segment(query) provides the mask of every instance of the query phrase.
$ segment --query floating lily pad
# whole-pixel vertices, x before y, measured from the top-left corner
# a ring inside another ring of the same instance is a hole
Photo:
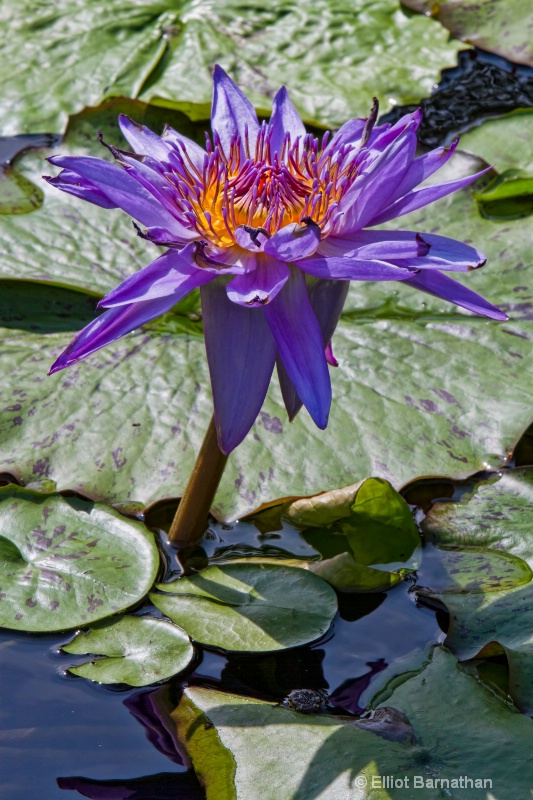
[[[512,796],[525,798],[530,796],[533,786],[533,775],[528,767],[533,740],[533,727],[530,720],[514,710],[462,670],[453,656],[444,648],[437,647],[429,664],[417,674],[396,687],[383,703],[397,709],[408,717],[415,738],[420,744],[418,774],[424,781],[413,794],[431,798],[431,790],[441,791],[440,796],[474,800],[478,798],[505,798],[509,793],[508,787],[512,784]],[[473,783],[463,780],[467,775]],[[399,798],[409,795],[398,793]]]
[[[190,687],[185,690],[182,701],[174,713],[178,734],[206,791],[207,800],[247,800],[255,796],[264,800],[371,800],[389,800],[401,796],[380,788],[379,777],[385,764],[387,774],[400,775],[412,784],[415,747],[386,739],[375,733],[325,715],[308,715],[253,699],[197,687]],[[442,796],[435,792],[429,792],[423,796],[429,800]]]
[[[472,547],[465,549],[425,549],[422,568],[424,572],[423,585],[428,586],[431,592],[440,593],[482,593],[499,592],[529,583],[533,576],[531,569],[525,561],[511,554],[481,547]],[[430,566],[426,565],[430,559]]]
[[[400,568],[394,571],[390,571],[383,569],[376,569],[366,566],[355,560],[350,553],[345,552],[317,562],[309,562],[306,568],[326,581],[340,591],[351,592],[377,592],[386,591],[404,580],[411,570]]]
[[[524,174],[517,170],[508,170],[497,177],[482,191],[475,195],[482,215],[487,218],[498,220],[510,220],[528,216],[533,213],[533,177]]]
[[[306,644],[319,638],[327,631],[337,610],[337,603],[334,591],[324,581],[307,571],[293,567],[236,563],[209,567],[190,577],[183,577],[171,583],[161,584],[156,587],[165,594],[151,594],[151,601],[165,614],[184,629],[193,640],[210,646],[232,651],[261,652],[279,650]]]
[[[519,707],[527,713],[533,712],[533,583],[507,588],[504,584],[499,591],[481,594],[448,595],[437,592],[430,595],[442,602],[450,613],[450,625],[446,640],[447,645],[461,660],[505,652],[510,666],[509,692]],[[504,472],[499,482],[480,486],[468,502],[436,504],[424,522],[425,534],[437,542],[472,545],[483,545],[503,551],[533,565],[533,534],[531,526],[531,499],[532,469]]]
[[[282,506],[282,513],[293,525],[304,529],[302,534],[306,541],[322,555],[321,561],[310,561],[304,566],[338,589],[344,591],[383,591],[401,582],[408,571],[400,566],[409,560],[421,542],[408,505],[390,484],[382,479],[370,478],[357,484],[310,497],[295,500]],[[386,565],[399,561],[398,570],[372,569],[373,564]]]
[[[134,686],[145,686],[171,677],[186,669],[195,654],[188,635],[179,626],[157,619],[130,616],[109,620],[94,627],[87,632],[78,634],[69,644],[62,647],[63,652],[74,654],[93,654],[105,657],[73,667],[68,667],[68,672],[105,684],[124,683]]]
[[[0,625],[12,629],[40,632],[68,629],[95,621],[127,608],[142,599],[154,582],[159,563],[158,551],[152,536],[142,524],[125,518],[110,508],[87,501],[50,494],[42,494],[18,487],[8,486],[0,489]]]
[[[355,560],[366,566],[396,562],[406,562],[421,542],[410,509],[405,501],[387,480],[376,478],[369,478],[356,487],[349,487],[353,491],[338,490],[313,497],[295,501],[288,506],[285,514],[293,524],[308,529],[304,538],[326,557],[331,557],[345,551],[351,552]]]
[[[533,109],[520,109],[511,113],[484,122],[461,136],[461,148],[484,159],[487,163],[493,165],[499,173],[512,169],[519,169],[533,176],[533,143],[531,133],[533,122]]]
[[[183,109],[196,118],[208,116],[212,91],[211,70],[217,61],[227,68],[260,106],[268,109],[273,92],[286,81],[304,115],[334,125],[368,110],[368,99],[376,95],[385,103],[407,103],[428,93],[444,67],[454,64],[460,43],[450,42],[446,32],[431,20],[405,15],[394,0],[339,0],[333,6],[324,0],[318,0],[297,9],[290,0],[282,0],[271,6],[227,0],[214,5],[206,0],[176,4],[167,0],[145,0],[134,2],[92,0],[84,5],[82,14],[76,0],[61,0],[50,7],[12,0],[2,6],[2,25],[8,31],[0,76],[4,88],[0,112],[4,134],[63,129],[67,115],[80,109],[80,104],[95,105],[110,96],[136,97]]]
[[[533,568],[533,531],[531,511],[531,499],[533,491],[533,468],[503,471],[497,482],[479,483],[475,492],[460,502],[435,503],[428,513],[422,524],[423,535],[437,545],[442,546],[489,548],[509,553],[522,559]]]
[[[461,147],[481,157],[489,164],[493,165],[499,174],[486,188],[474,195],[484,216],[496,219],[513,219],[533,213],[533,139],[532,135],[533,111],[529,109],[521,109],[496,119],[486,121],[461,137]]]
[[[34,184],[25,177],[12,168],[5,170],[0,170],[0,215],[13,215],[24,214],[35,211],[42,205],[44,196],[42,189]]]
[[[490,52],[503,56],[512,61],[533,66],[533,25],[529,0],[513,0],[512,5],[506,0],[478,0],[474,4],[469,0],[441,0],[437,3],[432,0],[401,0],[404,5],[417,11],[434,16],[455,36]]]
[[[79,290],[56,286],[46,282],[36,282],[6,279],[0,282],[0,326],[5,328],[43,333],[79,330],[94,319],[97,300],[95,296]]]

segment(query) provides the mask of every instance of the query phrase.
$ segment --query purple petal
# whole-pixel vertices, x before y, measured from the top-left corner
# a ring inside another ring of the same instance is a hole
[[[414,191],[397,200],[375,216],[367,225],[373,226],[391,220],[429,204],[471,183],[493,167],[489,167],[473,175],[454,180],[441,184],[437,184],[425,187]]]
[[[349,281],[344,281],[338,280],[334,281],[320,280],[315,281],[309,291],[310,301],[320,327],[325,348],[331,340],[339,320],[345,303],[349,288]]]
[[[242,146],[247,140],[249,152],[253,158],[259,125],[254,107],[246,97],[220,66],[216,65],[214,72],[214,90],[211,120],[213,132],[217,134],[222,148],[226,156],[229,157],[231,144],[236,135],[240,136]],[[242,154],[246,156],[246,150],[243,146]]]
[[[403,283],[439,298],[452,302],[473,312],[497,320],[507,320],[508,316],[476,293],[449,277],[437,271],[421,271]]]
[[[189,161],[192,166],[201,174],[203,170],[204,161],[207,155],[205,150],[194,141],[182,135],[169,126],[165,126],[161,139],[171,146],[180,156],[184,158],[185,162]]]
[[[437,148],[415,159],[414,160],[400,185],[396,191],[396,198],[402,197],[424,181],[446,164],[449,159],[454,153],[459,140],[455,140],[451,145],[444,147]]]
[[[299,136],[302,142],[306,134],[305,127],[295,107],[290,99],[286,88],[283,86],[279,90],[274,98],[272,109],[272,114],[269,125],[270,147],[272,156],[276,153],[281,154],[284,142],[288,133],[290,142],[293,146]]]
[[[118,120],[120,129],[124,137],[132,148],[135,153],[146,155],[160,162],[168,163],[169,159],[169,148],[160,137],[148,128],[137,123],[132,120],[124,114],[120,114]]]
[[[231,302],[227,296],[223,281],[214,281],[201,289],[205,342],[213,392],[215,421],[217,430],[219,447],[226,454],[232,451],[244,438],[253,424],[265,398],[276,358],[276,345],[265,319],[263,310],[244,308]]]
[[[52,186],[72,195],[101,207],[109,209],[117,208],[117,205],[108,198],[88,181],[82,178],[75,173],[68,170],[62,170],[60,174],[56,177],[44,176],[44,179]]]
[[[201,269],[194,259],[195,249],[194,245],[189,245],[181,251],[169,250],[153,262],[138,272],[129,277],[102,299],[98,305],[105,308],[134,303],[142,302],[172,295],[176,303],[196,288],[214,279],[216,275],[212,272]]]
[[[452,271],[464,271],[476,269],[484,265],[486,258],[484,254],[469,245],[446,237],[412,231],[402,231],[364,230],[348,238],[330,237],[320,244],[319,255],[341,257],[353,257],[359,259],[375,259],[390,262],[397,267],[414,269],[425,268],[433,268]]]
[[[169,182],[164,173],[164,169],[160,163],[148,156],[144,157],[142,161],[121,153],[120,160],[127,174],[135,180],[150,193],[159,205],[161,217],[166,214],[166,220],[172,219],[171,228],[174,242],[179,242],[183,243],[198,238],[198,232],[191,228],[190,221],[182,214],[178,204],[181,198],[175,188]]]
[[[295,223],[291,223],[280,230],[269,239],[264,246],[264,252],[273,257],[281,260],[289,262],[301,259],[311,255],[315,252],[320,242],[320,227],[311,221],[302,225]]]
[[[300,271],[293,269],[289,279],[275,300],[264,308],[264,314],[274,337],[282,360],[288,375],[297,392],[299,397],[308,410],[316,425],[322,429],[326,427],[331,403],[331,386],[327,364],[324,352],[324,343],[319,324],[310,304],[304,276]]]
[[[103,160],[92,157],[75,157],[55,156],[47,159],[53,164],[78,175],[92,185],[117,206],[121,208],[142,224],[148,226],[163,226],[172,231],[176,224],[175,218],[161,206],[155,198],[136,180],[122,168]]]
[[[245,225],[241,225],[235,229],[235,238],[239,246],[254,253],[263,252],[265,243],[268,241],[269,236],[268,232],[263,228],[256,228]]]
[[[175,298],[170,296],[124,306],[114,307],[103,313],[82,330],[53,364],[49,372],[51,374],[77,362],[144,324],[154,319],[169,310],[175,304]]]
[[[364,260],[348,256],[342,257],[331,256],[333,257],[323,257],[311,258],[296,262],[297,267],[307,273],[320,278],[338,280],[359,280],[368,281],[405,280],[412,276],[412,272],[382,261],[371,259]]]
[[[346,298],[349,288],[349,281],[332,281],[317,279],[309,290],[309,297],[311,305],[320,326],[325,349],[325,356],[328,363],[337,366],[336,361],[333,356],[331,361],[331,339],[338,323]],[[301,407],[302,403],[279,357],[277,363],[278,375],[283,398],[290,420],[294,419]]]
[[[236,304],[249,307],[258,307],[268,304],[275,298],[286,282],[289,276],[289,270],[285,263],[264,255],[258,255],[257,259],[256,268],[252,271],[236,276],[227,286],[227,294],[229,299]]]
[[[329,342],[326,346],[325,350],[325,354],[327,362],[332,366],[337,367],[339,366],[338,362],[334,355],[331,342]]]
[[[366,119],[355,118],[342,125],[326,147],[325,152],[332,152],[339,149],[343,145],[357,144],[360,140],[366,125]]]
[[[335,233],[339,235],[347,235],[367,226],[371,221],[389,201],[412,163],[416,148],[416,136],[413,130],[409,128],[399,137],[382,153],[378,155],[356,180],[343,199],[339,209],[342,213],[336,226]]]
[[[370,143],[372,148],[377,150],[382,151],[401,135],[408,129],[414,132],[418,130],[422,120],[422,110],[419,108],[413,112],[402,117],[392,126],[383,131]]]

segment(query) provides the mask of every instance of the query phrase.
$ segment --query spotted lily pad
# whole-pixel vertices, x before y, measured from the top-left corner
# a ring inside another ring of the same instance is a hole
[[[1,26],[10,33],[5,40],[0,79],[3,88],[0,116],[4,133],[63,129],[67,114],[79,110],[81,104],[94,105],[111,96],[136,97],[183,109],[196,118],[207,118],[211,97],[211,70],[218,60],[263,108],[269,106],[272,93],[286,81],[303,114],[330,124],[364,112],[373,93],[385,102],[406,103],[428,93],[443,67],[453,65],[460,43],[449,41],[446,31],[429,19],[405,15],[394,0],[338,0],[334,3],[318,0],[297,8],[290,0],[280,0],[271,5],[225,0],[214,4],[205,0],[175,3],[170,0],[116,0],[84,2],[82,11],[76,0],[59,0],[52,6],[36,5],[29,0],[10,0],[2,5]]]
[[[531,500],[533,489],[533,468],[502,471],[499,480],[479,483],[474,493],[457,502],[435,503],[428,513],[422,525],[424,536],[438,546],[489,548],[518,556],[533,568],[533,532],[531,512]]]
[[[401,0],[405,6],[437,18],[455,36],[490,52],[496,53],[512,61],[533,66],[533,25],[529,0],[513,0],[512,5],[506,0],[478,0],[474,3],[469,0],[441,0],[437,3],[432,0]]]
[[[430,592],[463,594],[500,592],[530,583],[533,574],[527,563],[520,558],[512,554],[480,547],[472,547],[465,549],[451,548],[425,549],[422,568],[429,577]]]
[[[519,707],[527,713],[533,713],[533,582],[527,582],[488,593],[444,594],[438,591],[429,595],[434,599],[440,600],[450,613],[450,624],[446,640],[447,645],[460,660],[506,652],[510,668],[509,692]],[[498,483],[481,484],[471,498],[459,503],[436,504],[430,512],[424,524],[425,534],[437,543],[484,546],[498,549],[500,553],[533,565],[533,534],[531,524],[531,492],[533,469],[504,472]]]
[[[12,629],[41,632],[67,629],[98,620],[129,607],[140,600],[150,588],[155,578],[159,563],[158,551],[152,536],[142,523],[129,520],[104,505],[74,498],[64,498],[56,494],[42,494],[17,487],[8,486],[0,489],[0,625]]]
[[[162,620],[145,617],[128,616],[105,621],[91,628],[88,632],[80,633],[69,644],[62,647],[63,652],[74,654],[82,654],[91,653],[106,657],[68,668],[68,672],[105,684],[124,683],[134,686],[145,686],[168,678],[186,669],[195,654],[188,636],[180,627]]]
[[[209,567],[190,577],[183,577],[170,583],[160,584],[156,588],[163,593],[150,595],[152,602],[174,622],[181,626],[193,640],[210,646],[232,651],[260,652],[280,650],[305,644],[317,639],[327,631],[337,610],[337,602],[334,590],[321,579],[306,570],[270,564],[266,565],[237,563]]]

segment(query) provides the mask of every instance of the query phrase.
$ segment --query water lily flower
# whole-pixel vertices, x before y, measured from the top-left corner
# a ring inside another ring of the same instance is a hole
[[[443,273],[476,269],[485,263],[485,256],[472,246],[438,235],[412,230],[385,231],[375,227],[437,200],[475,180],[476,175],[437,184],[418,186],[450,159],[456,144],[416,157],[416,132],[421,120],[420,110],[402,117],[395,125],[377,125],[377,101],[367,119],[348,120],[332,138],[326,133],[321,141],[307,132],[284,87],[275,95],[270,122],[259,122],[252,104],[219,66],[215,69],[211,136],[204,149],[168,126],[160,136],[122,115],[118,118],[121,130],[133,153],[110,147],[117,164],[91,157],[56,156],[48,159],[63,170],[48,182],[64,191],[105,208],[121,208],[140,224],[139,235],[165,249],[160,257],[113,289],[98,305],[106,310],[77,335],[50,370],[64,369],[165,312],[195,288],[200,287],[207,355],[213,391],[215,419],[220,450],[227,454],[243,440],[262,406],[275,364],[290,419],[304,404],[318,428],[326,428],[332,399],[328,363],[335,364],[330,343],[346,297],[349,281],[398,281],[493,319],[504,320],[506,315],[472,291]]]

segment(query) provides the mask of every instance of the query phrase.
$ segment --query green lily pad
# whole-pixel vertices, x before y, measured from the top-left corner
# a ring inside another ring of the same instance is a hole
[[[151,594],[151,600],[161,611],[185,630],[193,640],[210,646],[232,651],[265,652],[303,645],[320,638],[328,629],[338,608],[334,590],[318,577],[305,570],[277,565],[255,565],[235,563],[209,567],[190,577],[185,577],[156,587],[165,594]]]
[[[520,558],[511,554],[481,547],[470,547],[466,549],[452,548],[448,549],[438,548],[431,553],[425,550],[423,566],[426,570],[423,584],[429,586],[431,593],[482,593],[499,592],[529,583],[533,577],[533,573],[527,563]],[[427,563],[428,557],[432,559],[428,570]]]
[[[413,783],[415,747],[386,739],[370,731],[325,715],[306,715],[262,701],[197,687],[190,687],[185,690],[182,701],[173,714],[178,734],[206,791],[207,800],[246,800],[255,797],[270,800],[376,800],[390,800],[401,797],[399,793],[380,788],[380,774],[394,774]],[[429,792],[423,796],[431,800],[442,796],[435,792]]]
[[[533,121],[533,109],[521,109],[484,122],[461,136],[461,148],[484,159],[487,163],[493,165],[499,173],[512,169],[519,169],[533,176],[533,144],[531,132]]]
[[[533,583],[497,593],[455,595],[435,593],[429,596],[442,602],[450,614],[450,623],[445,643],[460,660],[491,656],[505,653],[509,663],[509,693],[516,704],[524,713],[533,715]]]
[[[401,0],[404,5],[417,11],[434,16],[456,37],[475,45],[480,48],[500,55],[512,61],[533,66],[533,59],[531,6],[527,0],[513,0],[512,6],[505,0],[479,0],[473,3],[468,0],[441,0],[437,3],[432,0]]]
[[[295,501],[287,507],[286,516],[295,525],[309,529],[304,536],[324,557],[331,557],[345,551],[351,552],[355,560],[366,566],[396,562],[406,562],[421,542],[409,506],[388,481],[378,478],[370,478],[351,488],[351,494],[345,490],[338,490],[313,497]]]
[[[51,7],[10,0],[2,9],[2,26],[8,31],[0,76],[4,89],[0,112],[5,135],[24,131],[63,130],[67,115],[80,109],[80,104],[94,105],[111,96],[136,97],[183,110],[196,119],[208,116],[212,92],[211,69],[219,61],[250,94],[260,107],[268,109],[273,92],[286,82],[304,116],[329,124],[339,124],[352,116],[365,114],[373,94],[385,103],[406,104],[428,93],[444,67],[454,64],[460,43],[449,41],[446,31],[429,19],[405,15],[394,0],[354,1],[338,0],[334,3],[318,0],[298,9],[288,0],[280,0],[270,8],[260,3],[244,4],[236,0],[225,0],[214,5],[206,0],[173,3],[168,0],[139,0],[134,3],[112,0],[106,3],[96,0],[84,5],[83,14],[75,0],[61,0]]]
[[[351,592],[382,592],[392,588],[402,582],[411,571],[410,569],[400,569],[393,571],[368,567],[355,560],[350,553],[344,552],[317,562],[309,562],[306,567],[315,574],[319,576],[340,591]]]
[[[489,164],[493,165],[500,174],[481,191],[474,194],[482,214],[488,218],[499,219],[513,219],[533,213],[533,140],[532,133],[533,111],[529,109],[522,109],[486,122],[462,136],[461,145],[464,149],[481,157]]]
[[[195,654],[188,635],[180,627],[158,619],[131,616],[108,620],[78,635],[67,645],[62,646],[61,651],[72,654],[82,654],[91,653],[105,657],[73,667],[68,667],[69,672],[104,684],[125,683],[134,686],[144,686],[167,679],[186,669]]]
[[[435,503],[428,513],[422,524],[423,535],[439,546],[489,548],[511,554],[520,558],[533,568],[533,530],[531,522],[531,498],[533,490],[533,468],[503,471],[497,482],[480,483],[473,494],[464,498],[461,502]]]
[[[444,595],[437,591],[432,595],[446,606],[450,614],[450,625],[446,640],[447,646],[462,660],[490,654],[506,652],[510,668],[509,692],[519,707],[527,713],[533,713],[533,637],[531,633],[533,622],[533,583],[525,584],[486,594]],[[531,492],[533,469],[504,472],[498,483],[482,484],[468,501],[457,503],[435,504],[424,522],[424,533],[437,543],[498,548],[502,556],[508,554],[533,566],[533,533],[531,527]]]
[[[533,177],[524,174],[517,170],[508,170],[496,178],[482,191],[475,196],[483,216],[490,219],[503,220],[516,219],[533,214]]]
[[[0,625],[7,628],[37,632],[63,630],[98,620],[129,607],[143,598],[153,584],[159,564],[158,551],[152,536],[142,524],[125,518],[110,508],[88,501],[51,494],[42,494],[18,487],[8,486],[0,489]]]
[[[310,561],[304,566],[321,577],[337,589],[343,591],[384,591],[401,582],[409,570],[401,567],[409,560],[420,543],[419,535],[408,505],[387,481],[377,478],[370,478],[357,484],[306,498],[301,498],[285,504],[280,511],[291,524],[304,529],[301,536],[323,556],[320,561]],[[398,562],[398,568],[393,570],[373,569],[372,564],[386,565]]]
[[[37,210],[42,204],[44,196],[41,188],[33,183],[13,169],[7,169],[5,170],[0,170],[0,215],[12,215],[25,214]]]
[[[0,327],[44,333],[66,331],[78,331],[94,318],[97,299],[86,292],[73,289],[56,286],[46,282],[36,282],[4,279],[0,284]]]
[[[533,794],[533,775],[528,767],[533,740],[533,728],[530,720],[514,710],[462,670],[453,656],[443,648],[436,647],[431,661],[424,669],[395,688],[384,703],[397,709],[408,717],[415,738],[420,744],[418,775],[425,780],[411,796],[432,796],[428,790],[439,789],[441,796],[474,800],[481,798],[506,798],[511,785],[511,796],[527,798]],[[471,784],[465,781],[466,776],[472,780]],[[409,796],[398,793],[399,798]]]

